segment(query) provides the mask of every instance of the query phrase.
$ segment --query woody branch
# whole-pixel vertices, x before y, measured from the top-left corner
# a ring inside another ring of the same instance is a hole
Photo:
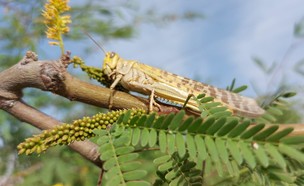
[[[30,124],[42,130],[50,129],[57,125],[61,124],[62,122],[55,119],[30,106],[22,100],[23,95],[22,90],[28,87],[40,89],[44,91],[50,91],[72,101],[77,101],[104,108],[108,108],[111,99],[111,109],[134,108],[148,109],[148,100],[132,96],[123,92],[115,91],[105,88],[87,83],[72,76],[65,70],[69,62],[69,53],[59,60],[52,60],[38,61],[36,54],[32,52],[27,52],[24,58],[10,68],[1,72],[0,73],[0,108],[20,120]],[[70,145],[71,148],[101,168],[102,163],[99,159],[99,154],[97,150],[97,146],[93,143],[89,141],[85,141],[81,142],[75,142]],[[177,109],[163,105],[161,110],[168,112],[177,111]]]

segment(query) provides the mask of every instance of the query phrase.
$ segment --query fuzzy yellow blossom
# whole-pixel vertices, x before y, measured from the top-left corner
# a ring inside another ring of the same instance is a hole
[[[54,45],[59,45],[63,55],[64,51],[64,46],[62,38],[62,34],[68,33],[69,29],[68,24],[72,23],[71,22],[71,19],[69,15],[61,15],[71,9],[68,5],[69,0],[50,0],[45,4],[44,9],[42,12],[42,16],[44,17],[44,22],[47,27],[46,35],[48,39],[51,39],[55,41],[50,41],[49,44]]]

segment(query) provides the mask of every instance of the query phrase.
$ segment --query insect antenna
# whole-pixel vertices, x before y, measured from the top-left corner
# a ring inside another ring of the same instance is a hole
[[[104,47],[101,46],[90,34],[85,31],[83,31],[96,45],[106,54],[107,53]]]

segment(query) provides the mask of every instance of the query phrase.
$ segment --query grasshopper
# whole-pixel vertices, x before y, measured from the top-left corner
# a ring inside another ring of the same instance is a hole
[[[154,100],[154,96],[166,99],[175,103],[183,104],[188,97],[191,94],[196,96],[203,93],[207,96],[213,97],[215,101],[220,102],[236,115],[254,118],[262,115],[265,111],[258,105],[254,99],[242,96],[238,94],[209,85],[184,77],[153,67],[140,63],[134,60],[125,60],[117,54],[113,52],[106,52],[102,69],[103,73],[108,76],[109,79],[113,81],[109,89],[114,89],[119,84],[128,90],[138,92],[146,95],[150,95],[150,111],[151,111],[153,104],[158,105]],[[186,106],[187,107],[195,111],[199,111],[197,102],[190,99]]]

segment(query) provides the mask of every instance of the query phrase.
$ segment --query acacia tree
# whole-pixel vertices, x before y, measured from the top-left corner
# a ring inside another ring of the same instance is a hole
[[[281,94],[264,108],[268,111],[261,117],[252,119],[235,116],[225,107],[211,98],[204,95],[194,98],[200,106],[200,114],[194,116],[187,112],[180,111],[180,107],[160,103],[160,107],[154,107],[154,113],[147,114],[149,100],[132,95],[125,91],[113,90],[85,82],[70,74],[67,70],[67,66],[71,64],[82,69],[91,78],[106,85],[111,83],[103,74],[101,69],[86,66],[80,57],[72,56],[64,47],[63,35],[69,33],[71,18],[65,13],[70,9],[66,1],[51,0],[45,6],[43,12],[44,22],[47,26],[47,37],[53,41],[49,43],[60,47],[61,53],[57,60],[44,60],[40,61],[34,52],[28,51],[19,62],[0,73],[0,108],[19,120],[30,124],[44,131],[27,139],[18,145],[19,154],[40,154],[49,148],[58,145],[67,145],[101,170],[99,183],[107,181],[110,185],[137,185],[164,184],[209,185],[249,183],[266,185],[270,183],[289,184],[294,183],[299,184],[303,182],[303,175],[301,171],[303,167],[304,157],[301,149],[303,140],[301,124],[274,125],[277,117],[281,117],[287,107],[283,99],[293,95],[289,93]],[[115,111],[104,113],[97,113],[92,116],[86,116],[81,119],[76,119],[70,123],[64,123],[39,111],[22,100],[24,88],[32,88],[50,92],[66,98],[73,102],[79,102],[93,105],[99,108],[109,108]],[[141,161],[147,159],[146,165],[155,164],[155,170],[148,177],[149,166],[141,166]],[[237,92],[244,88],[234,88],[234,83],[227,89]],[[151,152],[148,158],[140,155],[147,152]]]

